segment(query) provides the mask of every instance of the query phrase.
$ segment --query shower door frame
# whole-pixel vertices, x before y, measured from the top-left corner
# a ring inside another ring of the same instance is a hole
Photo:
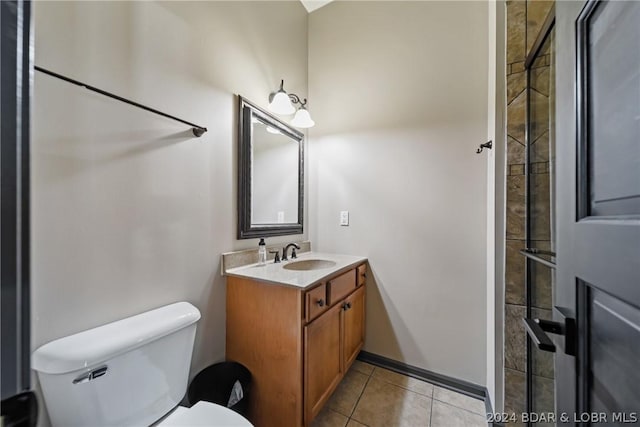
[[[526,81],[525,124],[525,163],[524,167],[525,179],[525,252],[531,252],[527,254],[523,254],[525,258],[525,296],[526,318],[533,319],[533,308],[532,263],[538,263],[555,270],[555,263],[541,258],[531,253],[532,246],[531,231],[531,214],[530,191],[531,181],[530,176],[531,140],[531,111],[530,107],[531,93],[531,70],[534,62],[555,26],[555,5],[550,9],[541,29],[525,61]],[[531,414],[534,408],[533,369],[533,348],[531,339],[527,333],[526,338],[526,413]],[[550,192],[549,198],[553,198],[556,194]],[[532,422],[528,421],[526,425],[531,426]],[[552,223],[554,218],[550,219],[550,228]],[[547,254],[555,257],[555,253]]]

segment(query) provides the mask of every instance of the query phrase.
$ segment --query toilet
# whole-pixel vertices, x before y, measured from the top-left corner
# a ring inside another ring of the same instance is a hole
[[[197,308],[186,302],[179,302],[50,342],[37,349],[32,356],[32,367],[37,373],[44,399],[53,427],[152,426],[194,426],[247,427],[253,426],[244,417],[223,406],[203,401],[198,402],[190,408],[177,406],[186,393],[196,328],[200,313]]]

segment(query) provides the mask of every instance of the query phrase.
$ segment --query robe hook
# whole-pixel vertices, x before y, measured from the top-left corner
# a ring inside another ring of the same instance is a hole
[[[480,145],[476,152],[478,154],[482,152],[484,148],[491,149],[492,149],[492,142],[491,140],[487,142]]]

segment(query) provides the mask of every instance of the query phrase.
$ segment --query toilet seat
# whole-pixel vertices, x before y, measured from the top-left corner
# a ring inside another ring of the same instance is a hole
[[[156,425],[166,427],[203,427],[207,426],[214,427],[252,427],[251,423],[239,414],[223,406],[209,402],[203,401],[199,401],[190,408],[182,407],[178,407],[168,416]]]

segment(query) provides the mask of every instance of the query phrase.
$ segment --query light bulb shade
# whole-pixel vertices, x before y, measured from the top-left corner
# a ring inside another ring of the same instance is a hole
[[[292,104],[290,98],[284,90],[279,90],[274,96],[272,100],[269,105],[269,110],[270,110],[276,113],[286,115],[295,113],[295,108]]]
[[[301,128],[309,128],[314,126],[315,122],[311,118],[309,112],[304,108],[299,108],[291,122],[291,125]]]

